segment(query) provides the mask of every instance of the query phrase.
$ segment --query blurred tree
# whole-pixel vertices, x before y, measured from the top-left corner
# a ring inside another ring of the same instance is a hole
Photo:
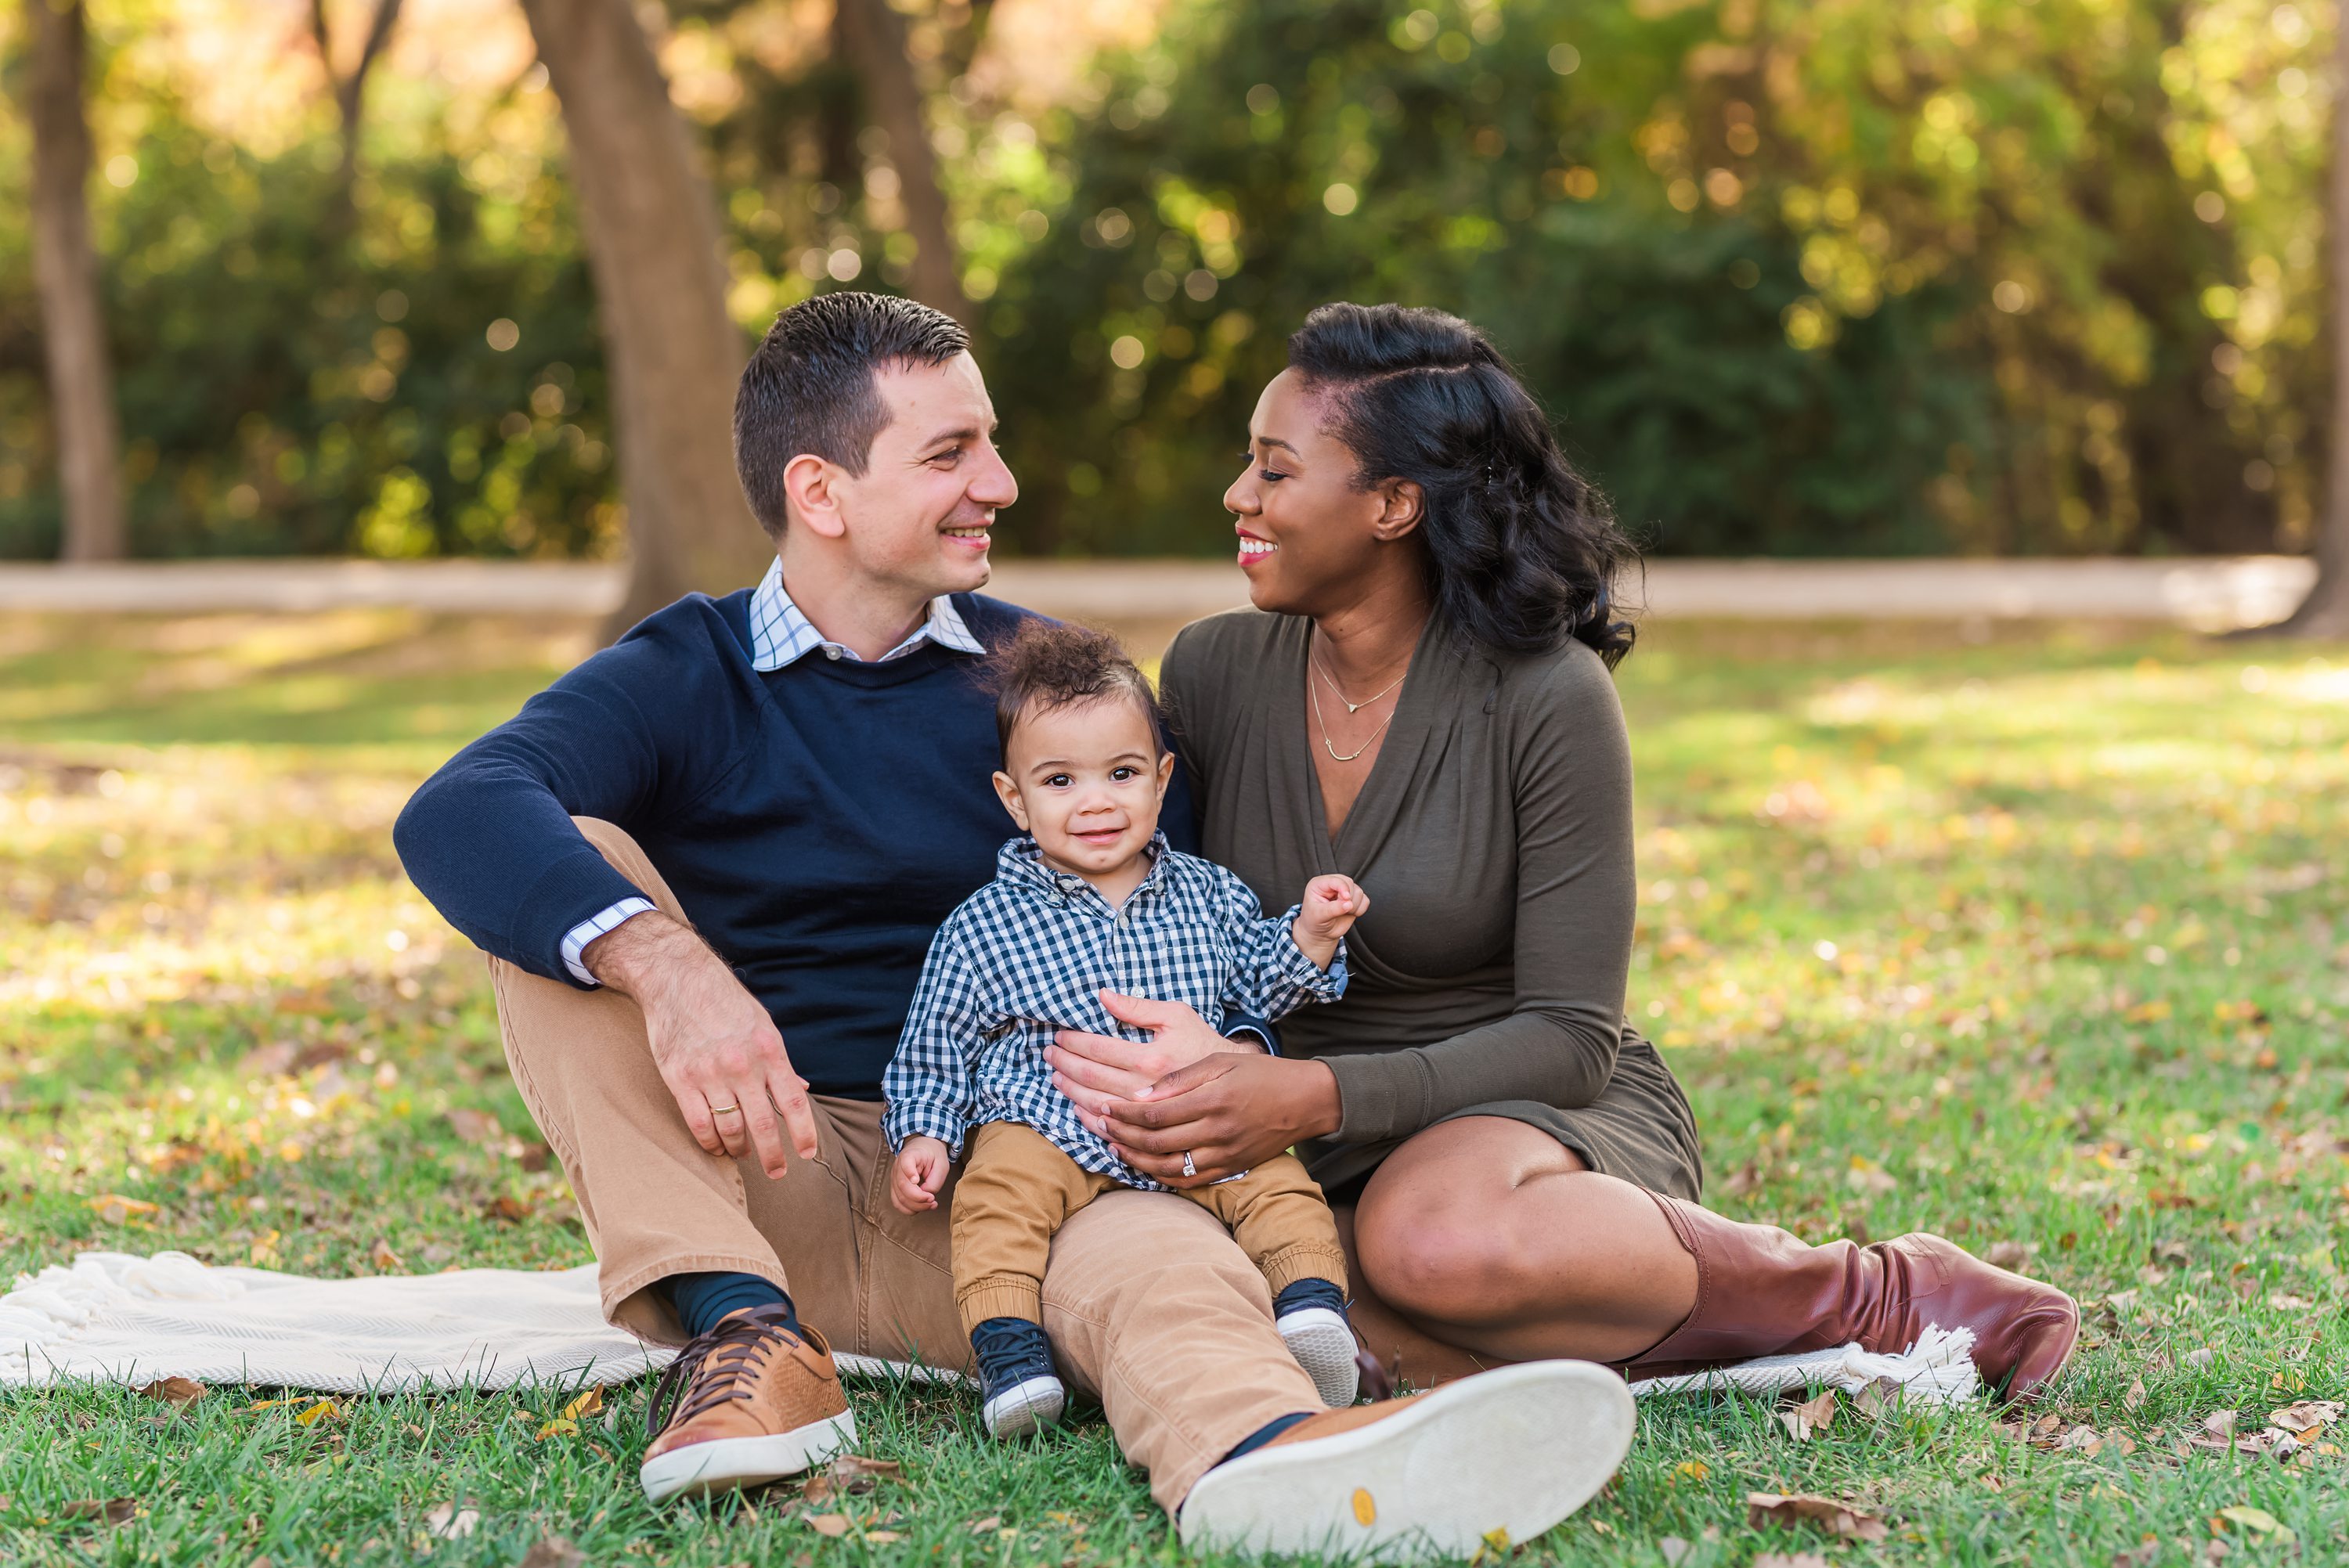
[[[349,232],[353,218],[353,195],[366,83],[370,68],[389,38],[403,0],[376,0],[370,24],[355,63],[346,74],[336,72],[329,25],[327,0],[312,0],[311,21],[313,38],[336,106],[340,130],[340,149],[328,221],[337,234]]]
[[[2349,15],[2336,14],[2334,46],[2335,97],[2331,121],[2331,162],[2328,180],[2329,254],[2332,290],[2329,331],[2333,382],[2326,482],[2315,547],[2319,574],[2307,597],[2281,629],[2292,634],[2325,638],[2349,638],[2349,105],[2341,95],[2349,82]]]
[[[110,561],[124,556],[126,542],[119,471],[120,442],[87,194],[93,151],[83,104],[86,50],[86,21],[79,0],[28,0],[24,11],[31,32],[24,101],[34,140],[31,213],[36,275],[41,300],[44,342],[65,514],[62,558],[70,562]]]
[[[610,624],[616,632],[691,588],[723,593],[755,576],[771,551],[740,493],[731,457],[731,403],[745,354],[740,335],[728,314],[717,212],[709,184],[629,0],[524,0],[523,9],[562,106],[571,150],[567,170],[578,192],[615,397],[620,480],[627,504],[633,566],[629,594]]]
[[[836,0],[837,34],[855,67],[869,114],[888,139],[886,150],[915,251],[909,263],[907,292],[915,298],[968,322],[971,314],[959,280],[946,199],[941,188],[921,89],[908,52],[905,21],[887,0]]]

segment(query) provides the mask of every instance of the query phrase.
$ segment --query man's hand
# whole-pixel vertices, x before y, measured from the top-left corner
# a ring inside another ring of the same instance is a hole
[[[782,1131],[802,1158],[813,1161],[820,1146],[805,1080],[794,1072],[775,1024],[719,957],[690,928],[664,913],[650,912],[636,915],[587,944],[581,960],[602,984],[636,1000],[645,1015],[653,1058],[696,1140],[709,1153],[739,1157],[755,1149],[768,1176],[780,1178],[787,1167]]]
[[[1062,1028],[1044,1054],[1057,1087],[1078,1107],[1080,1118],[1096,1132],[1103,1130],[1100,1119],[1112,1099],[1130,1099],[1171,1072],[1215,1054],[1262,1051],[1256,1043],[1220,1037],[1192,1007],[1103,990],[1098,994],[1105,1009],[1122,1023],[1151,1032],[1150,1040],[1143,1042]]]
[[[939,1191],[952,1163],[949,1147],[940,1140],[922,1134],[907,1137],[895,1159],[891,1186],[891,1199],[900,1212],[910,1215],[936,1209]]]

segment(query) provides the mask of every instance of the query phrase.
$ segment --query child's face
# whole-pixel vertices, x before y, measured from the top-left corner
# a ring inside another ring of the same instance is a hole
[[[1077,874],[1097,876],[1117,872],[1143,853],[1154,833],[1173,765],[1172,755],[1161,755],[1147,717],[1138,703],[1122,694],[1047,710],[1030,707],[1014,726],[1007,749],[1006,770],[993,775],[998,794],[1019,827],[1033,835],[1049,863]]]

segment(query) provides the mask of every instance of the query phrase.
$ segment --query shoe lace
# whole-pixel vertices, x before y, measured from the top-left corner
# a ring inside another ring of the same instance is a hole
[[[732,1315],[689,1341],[659,1377],[647,1410],[646,1433],[649,1439],[674,1423],[688,1421],[726,1402],[753,1398],[752,1382],[777,1346],[800,1343],[781,1306],[762,1306]]]

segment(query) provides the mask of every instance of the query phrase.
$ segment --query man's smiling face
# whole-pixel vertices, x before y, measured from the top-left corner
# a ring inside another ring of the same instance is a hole
[[[994,443],[997,418],[978,367],[967,352],[933,366],[902,363],[875,369],[875,390],[888,412],[888,422],[874,439],[862,477],[837,471],[833,485],[846,528],[845,541],[860,576],[903,588],[917,597],[976,590],[988,581],[988,542],[997,509],[1016,501],[1018,487]]]

